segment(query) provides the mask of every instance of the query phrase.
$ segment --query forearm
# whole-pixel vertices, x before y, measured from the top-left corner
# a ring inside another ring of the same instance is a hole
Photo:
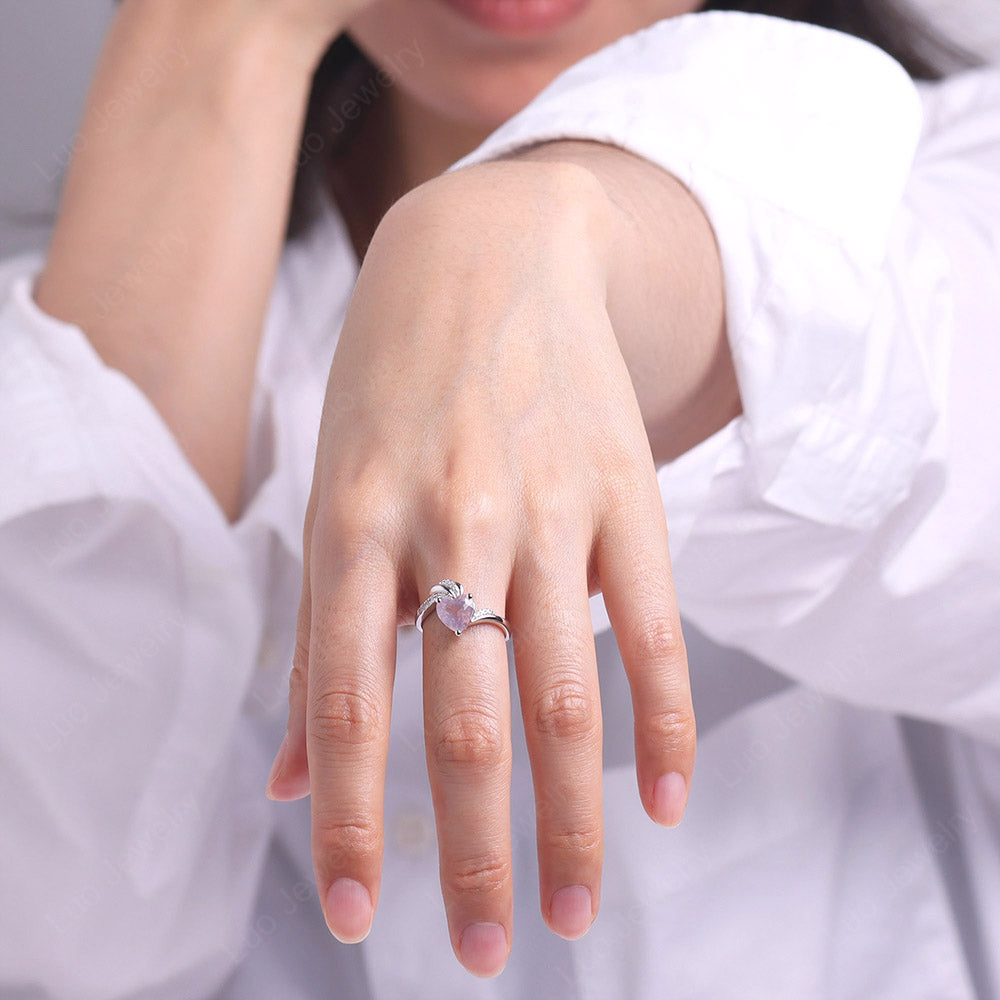
[[[46,263],[34,293],[41,308],[82,327],[106,363],[124,372],[149,396],[228,515],[238,510],[249,403],[259,338],[281,245],[311,67],[320,50],[301,33],[276,31],[247,0],[152,2],[126,1],[117,12],[91,88]]]

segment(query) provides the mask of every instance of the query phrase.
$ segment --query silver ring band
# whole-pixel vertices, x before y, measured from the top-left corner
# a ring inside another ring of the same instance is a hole
[[[467,628],[480,623],[493,624],[502,630],[506,641],[510,639],[510,630],[504,618],[488,608],[477,609],[470,594],[465,594],[461,584],[451,580],[443,580],[431,588],[430,594],[417,611],[414,624],[419,632],[423,632],[423,621],[432,608],[436,608],[439,619],[458,636]]]

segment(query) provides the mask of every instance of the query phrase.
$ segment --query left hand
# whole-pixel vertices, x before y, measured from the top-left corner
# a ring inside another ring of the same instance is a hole
[[[606,308],[606,265],[612,249],[603,189],[582,166],[503,162],[446,174],[403,197],[384,218],[368,251],[332,365],[305,531],[305,573],[286,739],[275,763],[268,793],[283,800],[312,793],[313,849],[317,880],[330,928],[342,940],[359,941],[367,932],[379,890],[384,782],[397,628],[412,625],[417,606],[439,580],[450,577],[511,622],[521,707],[534,777],[542,911],[551,928],[570,939],[584,934],[598,910],[602,861],[602,734],[597,667],[588,597],[602,589],[633,693],[638,789],[648,814],[667,826],[680,822],[695,757],[695,729],[685,654],[671,576],[665,520],[646,429]],[[458,639],[430,615],[424,634],[424,711],[427,759],[438,826],[441,876],[453,945],[463,965],[480,975],[497,974],[509,955],[512,915],[509,793],[511,750],[507,658],[502,632],[493,626],[472,627]]]

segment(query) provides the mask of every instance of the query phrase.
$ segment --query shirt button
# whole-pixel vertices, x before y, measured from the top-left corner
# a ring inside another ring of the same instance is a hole
[[[433,822],[426,812],[417,808],[408,808],[397,814],[391,825],[390,838],[395,848],[399,853],[412,858],[419,858],[428,854],[435,842],[435,831]]]

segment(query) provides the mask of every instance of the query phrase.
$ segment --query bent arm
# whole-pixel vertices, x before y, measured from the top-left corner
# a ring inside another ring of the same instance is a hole
[[[260,335],[281,248],[310,73],[325,39],[275,23],[276,5],[253,5],[237,0],[148,3],[126,0],[117,12],[90,91],[46,261],[33,295],[48,314],[82,327],[105,363],[127,375],[151,400],[228,517],[238,514],[251,390]]]

